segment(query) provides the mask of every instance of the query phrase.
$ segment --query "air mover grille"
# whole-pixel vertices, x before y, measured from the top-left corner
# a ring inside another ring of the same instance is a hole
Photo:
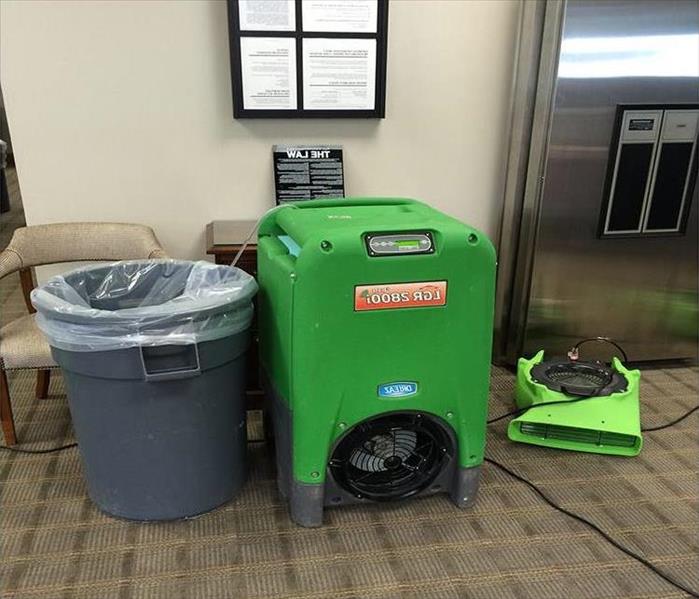
[[[611,376],[606,372],[598,369],[574,367],[574,365],[563,364],[552,367],[548,370],[547,375],[550,379],[565,385],[572,385],[584,387],[588,387],[592,389],[602,387],[611,380]]]
[[[453,443],[442,425],[428,415],[411,412],[387,414],[364,421],[356,426],[340,440],[332,455],[329,465],[332,475],[341,487],[358,497],[379,501],[393,500],[409,497],[427,488],[438,475],[453,451]]]
[[[545,362],[538,364],[532,368],[531,375],[533,380],[544,385],[550,389],[570,395],[583,396],[595,396],[608,395],[614,392],[626,390],[627,381],[620,373],[599,363],[581,362],[575,362],[567,360]]]
[[[626,447],[634,447],[638,438],[636,436],[602,431],[591,429],[534,423],[521,422],[520,425],[520,430],[522,434],[539,437],[545,439],[552,439],[601,446]]]

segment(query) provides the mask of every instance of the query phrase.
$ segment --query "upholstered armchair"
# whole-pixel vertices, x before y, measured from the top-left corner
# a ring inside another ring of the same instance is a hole
[[[6,370],[37,370],[36,399],[46,398],[50,379],[50,370],[57,367],[52,358],[49,346],[35,323],[34,310],[29,298],[30,293],[34,286],[33,266],[80,261],[102,261],[136,259],[168,258],[152,229],[143,225],[111,223],[60,223],[24,227],[16,230],[8,246],[0,255],[0,279],[15,272],[19,272],[23,295],[29,313],[10,322],[0,329],[0,419],[6,444],[13,445],[17,442]]]

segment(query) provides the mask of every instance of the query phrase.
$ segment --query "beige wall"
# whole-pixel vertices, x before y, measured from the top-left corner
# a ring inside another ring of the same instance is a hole
[[[0,3],[0,71],[27,218],[30,224],[75,220],[135,221],[152,225],[171,254],[180,257],[200,257],[204,250],[204,224],[213,219],[256,218],[273,205],[271,146],[275,143],[339,143],[345,146],[348,195],[398,195],[421,198],[496,237],[499,218],[510,83],[518,4],[508,1],[392,0],[390,7],[387,112],[385,120],[232,120],[225,1],[6,1]]]

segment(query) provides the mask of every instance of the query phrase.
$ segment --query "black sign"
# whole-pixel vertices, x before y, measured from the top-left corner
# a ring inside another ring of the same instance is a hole
[[[629,124],[629,131],[652,131],[654,125],[655,119],[649,118],[644,119],[630,119]]]
[[[341,146],[284,146],[274,145],[273,150],[276,204],[292,201],[300,201],[312,199],[333,198],[344,197],[343,155]]]

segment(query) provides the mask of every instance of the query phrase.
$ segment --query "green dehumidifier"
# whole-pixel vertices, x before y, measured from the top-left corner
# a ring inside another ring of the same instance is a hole
[[[281,206],[269,213],[260,224],[258,245],[259,319],[261,362],[272,413],[280,494],[289,500],[292,520],[303,526],[321,525],[324,506],[364,502],[379,502],[444,492],[461,508],[474,502],[484,452],[491,346],[495,261],[494,248],[484,234],[415,200],[359,198],[309,201]]]

